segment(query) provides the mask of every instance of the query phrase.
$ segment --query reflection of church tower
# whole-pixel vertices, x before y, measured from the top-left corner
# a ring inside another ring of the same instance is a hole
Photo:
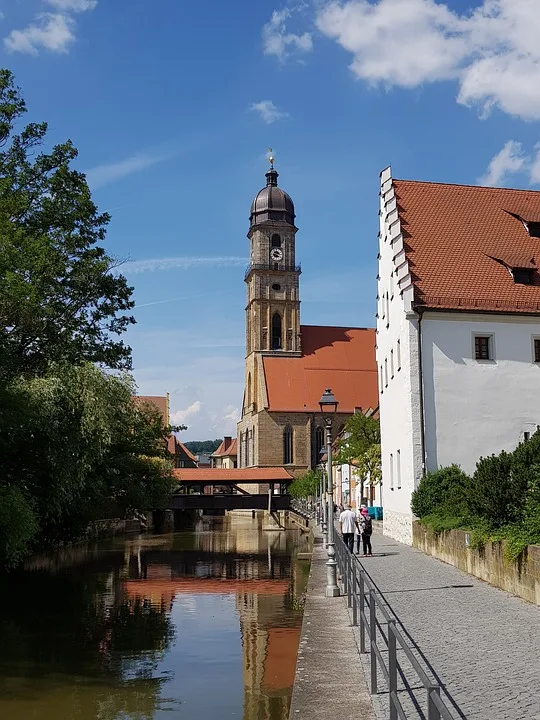
[[[250,228],[247,236],[250,242],[250,262],[245,277],[247,288],[246,321],[246,347],[245,390],[241,426],[239,430],[239,467],[259,465],[258,448],[255,436],[256,424],[252,421],[257,413],[264,408],[265,384],[262,363],[262,355],[273,355],[283,357],[301,357],[299,278],[301,271],[295,256],[295,237],[297,230],[294,224],[295,215],[293,202],[289,195],[278,186],[278,174],[273,165],[273,158],[269,158],[272,164],[266,175],[266,186],[258,192],[252,203],[250,217]]]

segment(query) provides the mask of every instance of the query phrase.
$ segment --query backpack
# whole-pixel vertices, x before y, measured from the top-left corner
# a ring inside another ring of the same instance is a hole
[[[363,534],[367,535],[371,535],[372,533],[372,518],[368,515],[366,515],[363,520],[363,526],[362,530]]]

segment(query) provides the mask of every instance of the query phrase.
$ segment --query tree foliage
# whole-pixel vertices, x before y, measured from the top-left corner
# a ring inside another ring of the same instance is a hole
[[[368,417],[361,413],[355,413],[348,418],[345,424],[344,432],[337,442],[336,455],[333,460],[338,464],[355,464],[362,456],[367,451],[374,445],[380,445],[380,429],[379,422],[376,418]]]
[[[359,478],[368,479],[370,485],[376,485],[380,483],[382,479],[381,454],[381,448],[380,444],[374,444],[367,449],[355,462],[356,473]]]
[[[104,241],[109,215],[99,212],[93,201],[84,175],[70,166],[78,153],[70,141],[54,146],[48,153],[40,149],[46,142],[47,123],[31,123],[19,129],[18,124],[27,108],[9,70],[0,70],[0,279],[2,290],[0,297],[0,378],[12,377],[18,373],[33,374],[44,372],[51,361],[76,363],[88,360],[113,368],[130,367],[130,351],[118,337],[135,320],[125,312],[133,308],[132,291],[122,275],[111,272],[117,263],[96,243]]]
[[[293,481],[289,486],[289,494],[294,498],[302,498],[313,497],[319,494],[319,489],[321,478],[321,474],[319,471],[311,470]]]
[[[185,447],[189,449],[194,455],[203,454],[210,454],[216,451],[223,439],[215,439],[217,440],[193,441],[189,441],[183,443]]]
[[[466,512],[465,508],[467,493],[470,483],[470,478],[463,472],[459,466],[454,464],[425,474],[412,495],[411,508],[418,517],[435,514],[446,514],[452,517],[459,516]]]

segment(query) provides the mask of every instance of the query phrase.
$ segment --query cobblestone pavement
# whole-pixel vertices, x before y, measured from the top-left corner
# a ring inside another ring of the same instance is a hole
[[[384,536],[374,535],[373,540],[375,557],[361,558],[361,562],[406,631],[419,650],[418,654],[431,670],[429,674],[436,677],[454,703],[452,713],[455,717],[473,720],[540,720],[540,608],[485,583],[453,567]],[[374,701],[381,714],[388,702],[384,692]],[[369,656],[363,655],[364,668]],[[412,675],[407,671],[406,676],[412,680]]]

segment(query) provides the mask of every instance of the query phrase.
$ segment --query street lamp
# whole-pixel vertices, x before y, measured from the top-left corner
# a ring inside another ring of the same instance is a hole
[[[320,467],[321,471],[320,486],[320,492],[321,518],[321,522],[323,535],[324,547],[327,548],[327,530],[328,526],[327,519],[327,488],[324,464],[324,456],[326,453],[326,447],[324,444],[320,451]]]
[[[337,582],[337,565],[335,557],[334,531],[333,492],[332,465],[332,425],[333,419],[337,411],[338,402],[330,389],[326,389],[323,394],[319,402],[320,410],[324,420],[326,429],[327,476],[327,549],[328,559],[326,564],[327,568],[327,576],[326,597],[334,597],[339,596],[340,592]]]

